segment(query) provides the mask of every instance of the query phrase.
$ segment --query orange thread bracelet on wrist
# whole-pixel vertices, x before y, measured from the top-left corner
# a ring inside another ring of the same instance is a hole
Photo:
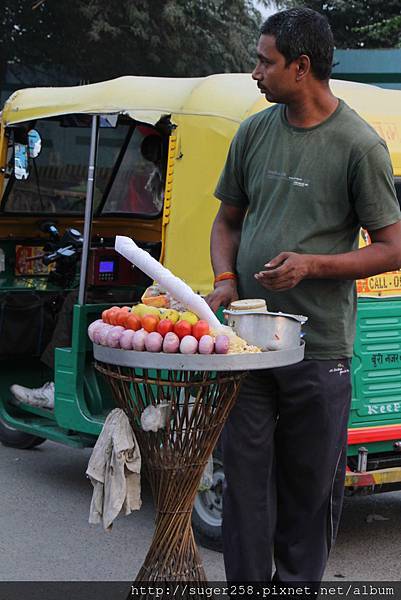
[[[214,282],[215,284],[222,281],[229,280],[236,280],[237,278],[236,274],[234,272],[230,272],[229,271],[221,273],[215,277]]]

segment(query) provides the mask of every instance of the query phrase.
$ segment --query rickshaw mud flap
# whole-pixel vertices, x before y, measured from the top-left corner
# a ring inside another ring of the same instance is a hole
[[[401,484],[401,467],[390,467],[392,468],[378,469],[380,470],[361,472],[355,472],[347,471],[345,479],[345,487],[370,487],[370,488],[381,485],[399,483]]]
[[[12,415],[6,410],[4,406],[0,404],[0,419],[9,426],[23,432],[38,436],[56,442],[76,448],[92,447],[96,441],[96,437],[73,433],[69,430],[59,427],[54,420],[35,415],[30,415],[28,419],[26,416]]]

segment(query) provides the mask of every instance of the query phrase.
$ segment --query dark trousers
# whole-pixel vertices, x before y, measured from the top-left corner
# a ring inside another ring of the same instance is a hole
[[[72,330],[73,308],[74,304],[77,302],[78,294],[77,290],[67,294],[57,318],[55,328],[52,337],[41,355],[41,361],[53,370],[55,366],[55,354],[54,354],[56,347],[71,347]]]
[[[274,556],[275,568],[274,580],[285,582],[319,582],[323,575],[331,546],[336,536],[342,506],[346,460],[347,427],[351,394],[349,359],[333,360],[307,360],[295,365],[264,371],[254,371],[246,378],[237,401],[228,418],[222,435],[224,468],[226,481],[223,499],[223,545],[227,582],[249,581],[268,582],[272,581],[272,561]]]

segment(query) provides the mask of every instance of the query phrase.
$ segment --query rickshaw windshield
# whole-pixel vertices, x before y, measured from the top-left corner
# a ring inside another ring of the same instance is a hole
[[[83,115],[70,115],[58,118],[43,119],[35,123],[35,129],[39,132],[42,142],[42,150],[36,158],[29,160],[29,178],[18,181],[11,172],[0,208],[2,213],[75,214],[83,214],[85,206],[90,138],[90,117]],[[163,158],[163,145],[161,135],[154,127],[137,123],[131,119],[119,118],[117,127],[100,127],[94,194],[94,214],[127,213],[152,218],[159,216],[162,208],[165,173],[165,162]]]

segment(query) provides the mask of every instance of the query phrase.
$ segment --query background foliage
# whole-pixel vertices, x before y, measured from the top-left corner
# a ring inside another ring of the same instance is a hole
[[[290,0],[268,1],[269,5],[280,9],[303,5],[314,9],[326,15],[332,27],[337,48],[401,48],[401,0],[334,0],[330,1],[310,0],[304,2]]]
[[[3,0],[0,16],[0,85],[10,73],[17,87],[34,84],[57,85],[99,81],[127,74],[159,76],[200,76],[218,72],[232,72],[251,71],[253,64],[261,17],[252,0]],[[401,47],[401,0],[308,0],[304,4],[326,15],[331,22],[337,48],[382,48]],[[277,9],[282,9],[302,4],[302,0],[259,0],[259,5]]]
[[[79,80],[97,81],[127,74],[165,76],[199,76],[219,72],[234,72],[251,70],[261,17],[251,0],[37,0],[3,0],[3,8],[0,18],[0,77],[4,75],[7,65],[22,81],[30,69],[40,69],[51,74],[55,84],[70,83],[64,80],[69,74]]]

